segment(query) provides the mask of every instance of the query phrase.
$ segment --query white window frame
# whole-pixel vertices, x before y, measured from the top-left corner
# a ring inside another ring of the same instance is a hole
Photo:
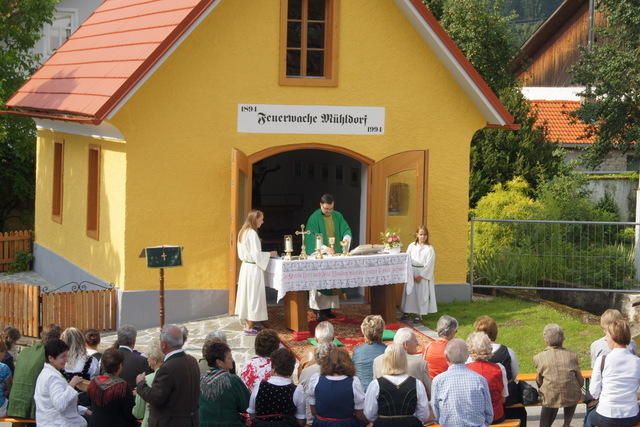
[[[44,29],[43,34],[42,54],[45,59],[52,55],[56,51],[50,49],[51,43],[51,38],[53,35],[53,26],[50,24],[46,24]],[[65,14],[71,16],[71,22],[70,35],[78,28],[78,17],[79,11],[75,8],[56,8],[55,14]]]

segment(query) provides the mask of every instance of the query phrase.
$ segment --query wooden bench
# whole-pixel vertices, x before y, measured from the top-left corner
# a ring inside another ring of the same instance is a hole
[[[19,423],[25,424],[30,423],[35,424],[37,420],[31,419],[16,418],[10,417],[0,417],[0,422]]]
[[[510,427],[520,427],[520,420],[516,419],[508,419],[498,424],[493,424],[490,426]],[[428,427],[440,427],[440,425],[439,424],[436,424],[427,426]]]
[[[535,381],[536,379],[537,374],[535,373],[523,373],[525,374],[520,374],[515,378],[519,381]],[[592,372],[592,370],[582,370],[581,372],[582,376],[586,379],[591,378]]]

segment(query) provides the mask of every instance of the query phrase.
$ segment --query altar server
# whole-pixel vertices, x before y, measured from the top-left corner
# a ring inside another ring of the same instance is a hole
[[[264,221],[264,214],[258,210],[251,210],[238,234],[238,242],[237,246],[238,256],[242,262],[239,274],[235,313],[246,326],[244,333],[248,335],[257,335],[258,331],[254,327],[256,322],[262,322],[268,319],[267,311],[264,273],[267,267],[270,257],[277,255],[275,251],[265,253],[261,249],[261,243],[257,233]]]
[[[352,238],[351,229],[340,212],[334,210],[334,199],[332,195],[328,194],[324,194],[320,199],[320,208],[313,212],[307,220],[306,229],[311,232],[305,236],[305,245],[307,253],[310,254],[314,252],[316,248],[316,234],[321,234],[323,238],[322,252],[330,254],[342,252],[341,241],[349,241],[349,246]],[[333,290],[310,290],[309,305],[316,313],[318,321],[322,321],[337,317],[332,313],[331,309],[339,307],[339,295]],[[330,247],[329,238],[335,238],[334,250]]]
[[[416,240],[408,245],[407,252],[411,259],[413,275],[405,285],[400,308],[403,313],[403,319],[408,319],[410,312],[415,315],[414,321],[420,322],[422,315],[437,312],[434,281],[435,252],[433,248],[429,243],[429,236],[427,228],[422,224],[416,231]]]

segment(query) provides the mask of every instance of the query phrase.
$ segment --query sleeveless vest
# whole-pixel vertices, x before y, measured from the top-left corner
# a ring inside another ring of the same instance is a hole
[[[493,353],[491,357],[488,361],[490,362],[502,364],[505,368],[508,381],[512,381],[514,378],[512,371],[511,364],[511,358],[508,351],[507,347],[501,344],[498,349]]]
[[[465,365],[471,370],[476,372],[484,377],[487,381],[489,388],[494,415],[494,420],[501,419],[504,415],[504,408],[501,402],[502,398],[502,392],[504,387],[501,368],[496,363],[481,361],[477,361]]]
[[[424,358],[427,362],[428,368],[428,375],[432,378],[441,373],[447,371],[448,367],[448,363],[444,352],[448,342],[447,340],[439,339],[432,342],[426,349]]]
[[[280,386],[272,384],[266,381],[262,381],[259,385],[258,392],[256,396],[255,408],[257,417],[269,415],[276,415],[280,414],[286,417],[294,417],[296,410],[293,400],[293,396],[297,385],[291,384]],[[263,421],[281,421],[283,417],[265,417]]]

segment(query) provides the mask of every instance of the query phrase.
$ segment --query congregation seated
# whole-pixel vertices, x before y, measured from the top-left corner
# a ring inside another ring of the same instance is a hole
[[[436,327],[437,339],[429,344],[426,348],[423,356],[427,363],[429,376],[432,380],[439,374],[447,370],[448,366],[447,360],[445,354],[445,349],[449,341],[454,338],[457,332],[458,324],[456,319],[448,315],[444,315],[439,318]]]
[[[324,342],[333,342],[335,337],[334,334],[334,326],[328,321],[322,321],[316,325],[314,332],[314,336],[318,345]],[[314,349],[305,354],[299,363],[297,372],[299,382],[303,371],[307,368],[317,364],[314,357]],[[319,366],[315,367],[314,372],[319,372]]]
[[[203,348],[209,342],[216,340],[225,344],[227,344],[227,340],[226,333],[222,330],[214,330],[209,332],[206,336],[203,344]],[[208,363],[204,357],[203,357],[198,360],[201,375],[206,373],[209,368]],[[234,364],[234,369],[230,372],[235,374],[235,361]]]
[[[47,343],[53,340],[59,340],[62,330],[58,325],[52,324],[48,324],[43,329],[41,333],[41,341],[37,342],[21,351],[18,359],[16,363],[12,386],[9,398],[9,403],[7,409],[7,415],[12,417],[34,419],[36,416],[36,408],[34,396],[37,379],[45,364],[45,347]],[[63,364],[60,369],[64,368]]]
[[[547,348],[533,357],[533,361],[537,374],[536,380],[542,405],[540,420],[540,427],[550,427],[556,418],[559,408],[563,408],[564,427],[569,427],[577,404],[581,400],[584,381],[581,373],[576,352],[563,348],[564,332],[558,324],[547,324],[542,332]]]
[[[204,345],[203,354],[210,367],[206,374],[202,375],[200,382],[199,417],[201,427],[242,427],[246,424],[240,414],[247,410],[249,403],[250,393],[241,379],[237,376],[229,372],[233,365],[233,359],[230,348],[225,344],[216,340],[211,340]]]
[[[298,382],[306,390],[311,378],[320,373],[320,366],[322,362],[332,350],[337,348],[336,344],[331,341],[325,341],[318,344],[314,349],[314,364],[310,365],[303,369],[302,373],[300,374]],[[305,401],[305,409],[307,422],[310,426],[313,422],[313,415],[311,411],[309,403]]]
[[[85,344],[86,350],[88,355],[95,358],[96,360],[100,361],[102,355],[103,354],[99,352],[98,347],[100,343],[101,339],[99,331],[95,329],[87,329],[84,334]]]
[[[15,369],[14,354],[13,354],[16,344],[21,337],[20,331],[16,327],[8,326],[4,328],[2,335],[3,340],[7,350],[4,357],[0,361],[8,366],[13,376]]]
[[[131,388],[135,388],[136,384],[136,378],[140,373],[151,374],[151,369],[146,358],[139,353],[135,351],[135,347],[137,335],[137,329],[131,325],[122,325],[117,332],[117,339],[115,346],[122,354],[124,359],[122,369],[120,376],[128,383]]]
[[[449,368],[435,377],[432,383],[432,402],[435,420],[443,427],[479,426],[489,426],[493,419],[493,409],[488,386],[485,378],[468,368],[465,364],[469,355],[466,344],[462,339],[455,338],[446,343],[445,354]]]
[[[114,426],[127,427],[134,427],[138,425],[136,418],[132,415],[132,409],[134,405],[134,397],[131,389],[128,385],[126,381],[118,376],[121,371],[124,358],[121,352],[114,348],[110,348],[103,353],[102,362],[104,373],[93,378],[88,387],[88,393],[92,404],[91,427],[110,427]]]
[[[382,337],[384,330],[384,321],[380,315],[370,315],[365,317],[361,325],[361,330],[365,340],[365,343],[354,348],[352,358],[356,371],[356,375],[360,380],[365,391],[373,378],[373,363],[375,358],[383,354],[387,346],[382,343]]]
[[[418,342],[414,330],[410,328],[400,328],[396,333],[394,337],[393,343],[403,348],[406,354],[407,362],[407,366],[406,373],[415,378],[422,383],[426,390],[428,395],[430,395],[431,389],[431,378],[427,375],[428,367],[422,356],[418,351]],[[378,357],[374,360],[373,367],[373,374],[375,378],[379,378],[383,375],[384,355]]]
[[[74,376],[67,382],[61,373],[67,362],[69,346],[61,339],[53,339],[48,341],[44,347],[46,361],[37,378],[34,396],[36,411],[35,418],[38,426],[49,427],[67,426],[72,427],[82,427],[87,426],[87,422],[81,414],[91,415],[91,411],[84,407],[78,405],[78,394],[75,388],[83,379],[79,376]]]
[[[640,415],[638,405],[638,393],[640,386],[640,359],[629,351],[631,336],[628,324],[622,319],[617,319],[608,323],[605,338],[610,350],[607,354],[598,356],[593,370],[589,387],[590,394],[595,398],[599,398],[597,407],[588,413],[584,423],[585,427],[599,426],[604,427],[614,426],[619,427],[630,427],[640,423]]]
[[[503,365],[487,361],[492,355],[491,341],[488,336],[483,332],[473,332],[467,338],[467,346],[471,362],[467,362],[467,368],[483,376],[487,382],[491,399],[494,417],[492,423],[496,424],[502,422],[505,418],[503,405],[508,394],[506,371]]]
[[[338,348],[333,348],[321,362],[320,367],[320,373],[315,375],[310,379],[305,391],[306,398],[310,406],[314,418],[312,427],[360,427],[367,423],[363,413],[365,396],[360,381],[355,375],[355,368],[347,352]]]
[[[306,426],[305,401],[303,386],[293,384],[291,377],[295,368],[296,360],[291,351],[285,348],[280,348],[271,354],[272,364],[272,376],[267,380],[260,383],[251,394],[247,411],[251,416],[253,427],[289,427],[297,424],[301,427]]]
[[[97,359],[90,356],[87,352],[85,345],[85,338],[81,332],[75,328],[71,327],[64,330],[60,337],[69,347],[67,363],[64,368],[63,374],[68,380],[74,376],[79,376],[84,380],[88,381],[94,378],[99,372],[99,364]]]
[[[381,376],[371,382],[366,391],[364,407],[364,414],[368,421],[375,427],[421,427],[430,417],[427,393],[424,385],[413,376],[408,375],[407,364],[407,353],[401,345],[394,343],[386,348],[383,358]]]
[[[263,380],[268,380],[271,375],[271,368],[272,370],[270,355],[279,348],[280,342],[278,334],[273,329],[263,329],[256,335],[254,347],[255,354],[242,369],[239,375],[242,380],[250,392]]]
[[[147,384],[153,384],[153,380],[155,377],[157,371],[162,365],[164,361],[164,355],[161,350],[159,341],[155,340],[147,349],[147,358],[149,365],[153,371],[153,372],[145,376],[145,380]],[[141,427],[147,427],[149,422],[149,406],[147,402],[143,400],[141,396],[136,395],[135,400],[135,404],[132,410],[132,413],[136,419],[142,419]]]
[[[607,355],[611,350],[606,340],[606,334],[609,326],[613,321],[620,320],[624,320],[624,319],[620,311],[615,309],[608,309],[600,316],[600,325],[603,330],[604,336],[594,341],[590,346],[591,366],[593,370],[597,358],[602,355]],[[633,355],[637,354],[637,346],[635,341],[631,340],[627,346],[627,348]]]

